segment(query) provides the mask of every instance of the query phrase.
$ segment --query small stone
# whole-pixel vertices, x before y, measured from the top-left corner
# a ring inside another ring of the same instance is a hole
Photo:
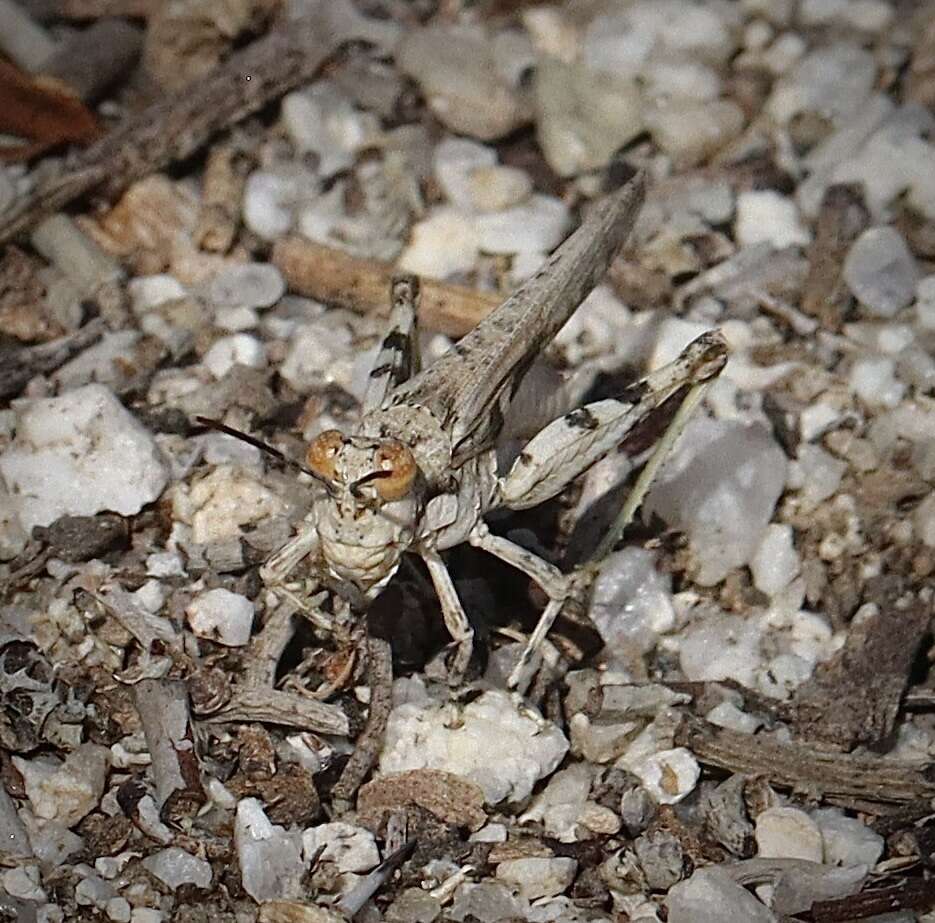
[[[105,510],[133,516],[162,493],[170,472],[152,436],[106,387],[93,383],[53,398],[17,404],[16,436],[0,457],[0,472],[17,501],[20,522],[27,532],[37,525],[47,526],[65,515],[94,515]]]
[[[374,114],[357,110],[333,83],[321,79],[309,87],[289,94],[283,98],[281,110],[283,122],[299,153],[312,152],[318,155],[318,173],[327,178],[351,166],[358,151],[379,137],[379,123]]]
[[[700,163],[714,154],[740,134],[744,126],[744,113],[738,105],[728,100],[719,99],[710,102],[674,101],[665,105],[656,105],[647,109],[644,116],[646,126],[661,149],[672,158],[679,167],[688,167]]]
[[[495,804],[501,801],[521,801],[528,797],[537,781],[553,772],[568,750],[568,741],[552,722],[534,716],[533,710],[519,712],[509,695],[499,690],[489,690],[460,709],[458,722],[453,724],[447,703],[428,701],[405,703],[396,706],[390,716],[379,768],[384,773],[423,768],[439,769],[462,776],[480,786],[488,803]]]
[[[493,148],[467,138],[447,137],[440,142],[435,149],[433,157],[433,167],[436,178],[450,203],[463,212],[470,212],[474,207],[474,201],[472,177],[475,172],[487,168],[495,167],[497,163],[497,153]]]
[[[481,251],[492,254],[510,254],[551,251],[565,238],[571,223],[568,207],[558,198],[540,194],[533,194],[522,204],[497,212],[480,213],[474,220],[474,226],[478,236],[478,245]]]
[[[198,594],[186,608],[186,616],[194,635],[228,646],[243,646],[249,642],[254,618],[254,604],[246,597],[223,588],[217,588]]]
[[[652,890],[666,891],[682,878],[684,858],[682,848],[678,839],[667,831],[660,830],[653,833],[646,833],[637,838],[634,844],[634,849],[647,883]]]
[[[755,586],[762,592],[771,597],[781,592],[794,578],[799,572],[801,564],[793,544],[793,528],[785,524],[770,524],[766,529],[759,547],[750,564]]]
[[[450,27],[437,26],[408,32],[395,50],[396,66],[419,83],[430,109],[450,130],[483,140],[491,140],[502,137],[520,125],[524,117],[520,101],[497,70],[490,41],[482,34]]]
[[[895,377],[896,363],[893,358],[885,356],[869,356],[857,360],[851,368],[848,381],[851,388],[858,397],[871,407],[887,407],[894,408],[899,405],[905,392],[905,385]]]
[[[368,830],[341,822],[334,822],[306,829],[302,835],[303,850],[307,861],[317,855],[317,862],[332,862],[340,872],[367,873],[380,863],[380,855],[373,834]]]
[[[903,237],[896,229],[887,226],[867,228],[852,245],[844,261],[843,278],[853,295],[871,315],[879,317],[891,317],[912,302],[919,274],[915,261]]]
[[[918,541],[929,547],[935,547],[935,494],[928,494],[915,509],[913,516],[914,533]]]
[[[705,715],[706,720],[712,724],[742,733],[753,734],[763,724],[762,720],[743,711],[729,701],[723,701],[713,708]]]
[[[434,210],[430,216],[416,223],[412,228],[410,242],[400,256],[399,266],[406,271],[443,280],[453,274],[467,272],[474,269],[479,255],[480,239],[474,218],[454,208],[442,207]]]
[[[17,756],[12,757],[13,764],[22,776],[26,792],[35,815],[43,820],[60,822],[65,827],[74,826],[97,806],[103,793],[110,762],[110,752],[108,748],[92,743],[83,743],[60,764],[40,758],[23,759]]]
[[[247,263],[227,267],[216,275],[210,285],[208,295],[211,302],[218,307],[268,308],[277,303],[285,293],[286,287],[285,280],[277,267],[267,263]]]
[[[603,560],[590,597],[589,615],[607,647],[612,650],[623,650],[634,647],[644,654],[655,648],[659,636],[674,629],[676,618],[672,597],[671,576],[657,567],[657,555],[646,549],[634,547],[615,552]]]
[[[696,870],[688,880],[674,885],[667,893],[668,923],[776,923],[777,917],[747,890],[736,882],[724,871],[715,866]]]
[[[183,285],[171,275],[159,274],[158,275],[142,276],[135,277],[128,282],[127,289],[131,299],[133,311],[138,317],[167,302],[174,301],[185,297],[187,293]]]
[[[847,469],[847,463],[834,457],[817,445],[807,444],[799,447],[797,459],[791,464],[787,481],[788,486],[799,491],[800,509],[805,513],[817,508],[822,502],[835,494]]]
[[[756,817],[755,834],[759,858],[797,858],[819,863],[823,860],[823,844],[821,832],[818,826],[807,813],[796,808],[784,806],[767,808]]]
[[[279,370],[283,378],[298,392],[305,393],[329,383],[335,383],[349,387],[353,356],[351,331],[346,324],[340,324],[331,319],[322,318],[313,323],[303,325],[291,338],[289,351]]]
[[[823,861],[829,865],[848,866],[862,865],[872,869],[877,863],[882,855],[885,845],[884,839],[860,820],[848,817],[838,808],[812,810],[811,815],[820,829],[823,842]]]
[[[170,847],[151,854],[142,860],[142,865],[153,875],[173,891],[183,885],[190,884],[202,889],[209,888],[213,877],[212,869],[209,863],[178,847]]]
[[[104,910],[109,919],[115,923],[130,923],[132,911],[130,904],[125,898],[118,896],[108,901],[105,906]]]
[[[778,249],[790,246],[804,246],[810,242],[811,236],[807,228],[800,222],[797,207],[794,200],[771,190],[741,192],[738,196],[735,235],[736,242],[742,247],[766,241]]]
[[[756,672],[761,663],[760,645],[763,629],[757,619],[723,615],[719,617],[707,611],[681,634],[679,646],[680,666],[687,679],[691,681],[714,681],[733,679],[742,685],[753,686],[755,681]]]
[[[471,199],[473,207],[480,211],[501,211],[520,204],[527,199],[532,191],[532,181],[527,173],[519,168],[495,165],[477,168],[470,174]]]
[[[244,890],[257,902],[281,899],[299,899],[304,893],[302,879],[305,869],[300,836],[270,822],[257,799],[248,798],[238,802],[234,832],[234,839]]]
[[[562,894],[573,882],[577,869],[577,860],[570,858],[557,858],[531,857],[506,860],[497,866],[496,877],[517,888],[520,894],[528,900],[534,900],[545,897],[552,897]]]
[[[44,902],[47,898],[45,892],[41,886],[40,869],[35,865],[22,865],[4,871],[0,877],[3,887],[8,895],[19,900]]]
[[[545,58],[536,68],[534,89],[537,112],[537,136],[547,162],[560,176],[571,176],[605,166],[617,151],[643,130],[642,105],[638,88],[635,81],[593,71],[579,64],[566,64],[554,59]]]
[[[510,888],[498,881],[489,880],[477,883],[466,882],[458,888],[448,916],[457,921],[477,920],[483,923],[502,923],[506,920],[525,919],[529,902],[520,895],[515,895]]]
[[[261,170],[253,173],[247,178],[243,198],[243,211],[244,223],[249,230],[266,240],[275,240],[290,231],[295,219],[295,207],[303,196],[307,196],[319,188],[319,181],[311,171],[274,172]]]
[[[657,752],[642,760],[628,765],[629,769],[639,778],[646,789],[659,804],[675,804],[687,797],[693,790],[700,776],[700,767],[692,754],[685,748],[676,748]]]
[[[384,917],[387,923],[432,923],[441,915],[442,905],[440,900],[418,887],[405,889],[387,908]]]
[[[267,363],[266,351],[262,342],[250,335],[241,333],[221,338],[215,342],[203,357],[202,362],[211,374],[217,379],[223,378],[234,366],[239,364],[254,368],[264,368]]]
[[[706,586],[717,584],[733,568],[748,563],[756,552],[785,484],[787,467],[785,455],[767,430],[760,426],[696,417],[688,424],[674,452],[644,502],[644,517],[656,513],[671,526],[687,531],[692,552],[697,561],[696,580]]]

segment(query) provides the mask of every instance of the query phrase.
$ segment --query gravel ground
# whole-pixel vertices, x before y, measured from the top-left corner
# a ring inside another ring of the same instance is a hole
[[[590,0],[583,2],[272,0],[56,0],[0,4],[0,49],[13,62],[0,90],[0,130],[11,144],[0,174],[0,476],[0,919],[131,923],[621,921],[684,923],[935,921],[934,684],[929,674],[935,533],[935,4],[908,0]],[[531,368],[505,420],[498,450],[504,471],[539,428],[584,404],[618,396],[707,331],[719,329],[731,351],[623,536],[605,553],[609,528],[676,408],[671,400],[560,494],[527,511],[489,516],[490,530],[593,583],[567,605],[514,690],[507,681],[547,600],[524,575],[471,546],[444,555],[476,637],[465,682],[449,687],[450,640],[427,569],[412,555],[366,612],[354,612],[316,578],[316,561],[298,561],[285,587],[270,585],[260,567],[304,526],[321,487],[295,462],[320,432],[354,425],[383,339],[393,271],[419,274],[422,361],[428,365],[535,272],[601,199],[640,172],[647,197],[627,242],[599,284]],[[58,66],[99,54],[128,65],[105,90]],[[243,442],[198,417],[251,435]]]

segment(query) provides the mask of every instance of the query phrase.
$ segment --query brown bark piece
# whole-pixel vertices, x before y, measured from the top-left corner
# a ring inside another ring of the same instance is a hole
[[[842,277],[843,264],[848,249],[856,237],[868,226],[869,216],[859,186],[846,184],[830,186],[824,196],[817,222],[815,238],[808,252],[809,271],[804,286],[801,305],[804,312],[818,319],[826,330],[839,330],[852,297]]]
[[[872,746],[886,739],[892,733],[913,662],[930,623],[930,607],[917,598],[899,605],[894,598],[883,598],[877,613],[851,627],[844,647],[828,662],[818,665],[812,677],[797,689],[793,701],[795,735],[804,740],[816,740],[846,750],[862,745]]]
[[[935,796],[935,778],[930,778],[926,765],[866,756],[860,757],[795,743],[785,744],[763,737],[725,729],[693,717],[683,715],[683,723],[676,736],[676,746],[684,746],[691,750],[700,762],[749,776],[762,776],[774,785],[847,798],[859,798],[874,802],[897,803]]]
[[[395,271],[392,264],[381,261],[358,258],[339,250],[295,237],[278,240],[274,246],[271,261],[283,274],[290,289],[299,294],[360,313],[388,310],[390,281]],[[462,336],[472,329],[503,300],[500,296],[426,279],[422,281],[419,320],[421,326],[456,337]]]

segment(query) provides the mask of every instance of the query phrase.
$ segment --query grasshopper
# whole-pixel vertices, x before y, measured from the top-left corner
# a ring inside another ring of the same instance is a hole
[[[582,224],[513,295],[425,370],[420,370],[416,323],[418,280],[410,275],[393,277],[389,326],[369,378],[359,423],[350,433],[327,429],[309,444],[303,469],[325,487],[296,536],[273,555],[261,570],[262,579],[275,592],[302,559],[312,559],[316,578],[361,611],[385,588],[407,551],[422,557],[440,601],[444,621],[455,645],[448,678],[454,686],[462,681],[472,653],[474,633],[441,554],[466,540],[524,572],[546,592],[548,603],[509,682],[516,686],[523,668],[568,599],[580,589],[580,575],[568,575],[526,549],[490,532],[483,517],[494,509],[527,509],[552,497],[621,442],[625,436],[681,388],[714,378],[726,364],[726,345],[718,331],[706,333],[690,344],[675,361],[631,386],[619,398],[586,405],[549,423],[529,442],[505,475],[498,472],[496,445],[508,407],[533,359],[545,348],[600,279],[634,224],[644,196],[644,178],[638,174],[624,187],[593,206]]]

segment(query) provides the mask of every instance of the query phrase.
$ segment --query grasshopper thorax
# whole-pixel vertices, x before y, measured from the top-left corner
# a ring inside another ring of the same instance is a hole
[[[397,569],[400,557],[412,542],[424,503],[424,479],[410,449],[399,440],[346,435],[336,430],[328,430],[316,437],[309,446],[305,461],[311,472],[325,484],[326,492],[315,504],[316,521],[323,557],[333,577],[351,584],[367,596],[375,596]]]

